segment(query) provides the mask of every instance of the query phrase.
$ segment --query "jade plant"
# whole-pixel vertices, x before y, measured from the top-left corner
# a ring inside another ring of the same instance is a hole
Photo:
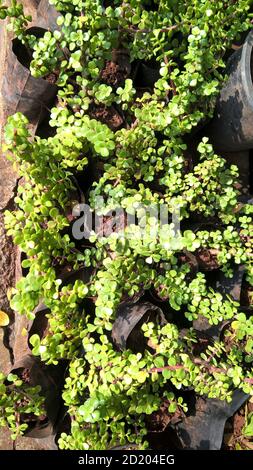
[[[252,243],[252,204],[240,201],[239,170],[216,153],[208,139],[203,137],[193,155],[189,141],[191,134],[213,114],[216,99],[225,77],[225,58],[234,40],[251,27],[250,0],[226,1],[148,1],[135,0],[110,2],[98,0],[55,0],[51,2],[59,12],[58,29],[38,39],[26,34],[29,18],[15,0],[10,7],[0,6],[0,18],[9,17],[14,32],[24,44],[32,50],[31,73],[36,79],[54,73],[57,78],[58,96],[49,116],[54,135],[48,138],[32,137],[26,117],[19,113],[10,117],[5,129],[5,149],[23,180],[15,199],[16,210],[6,211],[5,220],[8,233],[26,256],[22,264],[27,273],[11,292],[11,308],[33,320],[35,307],[42,301],[47,307],[48,330],[44,338],[35,333],[29,340],[31,351],[48,365],[67,360],[69,365],[62,396],[71,420],[71,429],[59,438],[60,449],[107,449],[123,444],[134,444],[147,449],[148,418],[165,405],[170,416],[188,411],[181,390],[192,389],[199,395],[231,401],[235,388],[253,395],[252,345],[253,341],[252,322],[242,310],[239,302],[221,293],[212,285],[199,260],[206,253],[215,258],[215,270],[222,270],[227,277],[232,277],[235,265],[244,265],[247,281],[253,286]],[[125,302],[133,302],[154,291],[166,312],[166,324],[150,321],[137,326],[145,349],[137,352],[128,347],[122,350],[114,342],[113,333],[119,307]],[[123,223],[128,216],[137,216],[139,224],[124,225],[108,234],[103,231],[91,232],[88,240],[75,240],[72,229],[74,215],[71,211],[76,202],[76,177],[81,184],[91,211],[98,211],[100,220],[110,222],[113,212],[120,208]],[[220,338],[211,338],[204,351],[199,351],[197,321],[204,318],[210,326],[230,325]],[[64,280],[63,271],[74,273],[81,270],[88,275],[88,280]],[[141,86],[138,81],[138,68],[142,71],[151,68],[149,82]],[[152,206],[167,214],[166,223],[160,223],[152,213]],[[178,234],[175,228],[175,210],[180,227]],[[87,178],[91,167],[94,175],[87,185]],[[179,322],[186,322],[188,329],[182,329]],[[116,118],[121,124],[112,130]],[[97,208],[98,199],[104,202]]]
[[[40,386],[33,387],[27,384],[15,374],[10,373],[7,376],[1,372],[0,375],[0,426],[6,426],[10,428],[12,440],[16,440],[18,436],[22,436],[28,429],[31,416],[34,418],[45,417],[45,410],[43,405],[44,399],[40,394]]]

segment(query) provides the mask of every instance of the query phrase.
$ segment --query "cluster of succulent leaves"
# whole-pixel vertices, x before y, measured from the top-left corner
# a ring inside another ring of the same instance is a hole
[[[31,387],[30,385],[26,384],[16,375],[11,373],[6,376],[2,373],[0,373],[0,426],[7,426],[11,432],[11,436],[13,440],[22,435],[28,428],[29,416],[39,417],[44,415],[45,411],[43,406],[44,400],[40,393],[40,387]]]
[[[146,416],[158,410],[165,401],[171,414],[180,408],[187,411],[179,391],[188,387],[207,397],[231,400],[235,387],[252,394],[253,327],[251,319],[241,312],[239,303],[211,288],[204,273],[193,271],[190,263],[181,261],[183,254],[190,259],[202,249],[217,251],[217,263],[227,276],[232,276],[234,265],[244,264],[248,282],[253,286],[252,241],[252,205],[239,202],[238,169],[216,154],[206,137],[199,143],[197,160],[187,169],[189,153],[186,136],[212,115],[217,94],[224,79],[224,55],[239,34],[249,29],[251,1],[174,0],[148,1],[137,0],[106,2],[99,0],[51,0],[52,4],[59,10],[58,29],[37,40],[24,32],[29,20],[16,0],[12,0],[12,7],[0,6],[0,18],[10,17],[15,34],[34,51],[30,69],[35,78],[57,72],[58,98],[57,106],[51,110],[50,124],[55,130],[55,136],[44,139],[29,134],[27,119],[19,113],[9,118],[5,133],[6,148],[24,182],[20,185],[16,199],[17,210],[5,213],[8,232],[26,255],[23,265],[29,272],[14,288],[11,302],[12,308],[31,319],[35,308],[41,301],[48,307],[49,333],[42,341],[37,334],[30,338],[32,352],[48,364],[55,364],[64,359],[70,362],[63,395],[72,422],[70,434],[62,434],[58,442],[61,449],[102,449],[133,442],[145,449],[147,428]],[[91,235],[88,246],[80,248],[71,235],[69,199],[75,190],[74,176],[87,168],[89,162],[103,165],[103,174],[92,185],[87,201],[94,209],[99,196],[105,201],[99,212],[106,217],[120,206],[128,214],[136,213],[140,224],[126,227],[123,234],[117,231],[108,236]],[[119,303],[149,289],[158,289],[173,317],[163,326],[150,323],[143,325],[143,337],[152,345],[143,352],[119,351],[112,342],[111,334]],[[116,88],[103,82],[101,73],[113,52],[122,50],[128,54],[130,64],[140,61],[156,61],[161,75],[152,88],[138,94],[131,77]],[[200,354],[196,354],[197,335],[192,322],[204,316],[212,326],[232,320],[229,332],[233,342],[218,340]],[[116,106],[124,117],[124,127],[114,133],[108,126],[89,116],[90,105]],[[143,209],[153,206],[168,210],[170,223],[158,227],[151,214],[142,229]],[[60,273],[66,266],[74,270],[90,270],[89,282],[63,283]],[[172,214],[177,207],[183,233],[176,237]],[[183,336],[177,322],[183,315],[192,324]]]

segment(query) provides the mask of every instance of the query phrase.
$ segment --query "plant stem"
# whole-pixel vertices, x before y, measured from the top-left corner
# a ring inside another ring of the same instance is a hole
[[[211,365],[207,362],[199,359],[195,359],[193,362],[194,364],[206,367],[210,373],[222,373],[226,374],[228,373],[228,369],[220,368],[213,366],[209,366]],[[187,368],[183,365],[177,365],[173,366],[166,366],[159,368],[151,368],[148,373],[153,373],[158,372],[156,373],[161,373],[165,370],[172,370],[170,371],[183,370],[189,372],[189,369]],[[253,384],[253,378],[246,378],[242,381],[248,383]]]

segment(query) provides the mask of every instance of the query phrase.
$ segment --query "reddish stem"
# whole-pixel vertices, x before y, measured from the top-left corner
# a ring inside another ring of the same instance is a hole
[[[210,365],[208,362],[202,361],[199,359],[195,359],[193,362],[197,365],[202,365],[206,367],[210,372],[224,373],[227,374],[228,370],[223,368],[218,368]],[[159,368],[153,368],[149,370],[149,373],[153,373],[158,372],[156,373],[161,373],[165,370],[169,370],[173,371],[178,370],[183,370],[188,371],[190,370],[182,365],[176,365],[174,366],[166,366]],[[245,378],[243,381],[248,383],[253,384],[253,378]]]

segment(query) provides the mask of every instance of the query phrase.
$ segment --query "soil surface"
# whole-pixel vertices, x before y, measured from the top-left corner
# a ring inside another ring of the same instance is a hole
[[[30,370],[28,368],[24,368],[21,373],[21,378],[24,383],[29,384],[30,384]]]
[[[123,118],[121,116],[113,106],[108,107],[104,105],[100,105],[92,104],[89,109],[89,116],[107,125],[112,131],[116,131],[120,129],[122,126],[124,122]]]
[[[105,66],[101,73],[100,78],[102,82],[114,88],[116,88],[124,86],[124,83],[127,77],[128,77],[128,73],[126,69],[122,69],[122,67],[114,62],[110,61],[107,61]]]
[[[232,418],[227,421],[225,428],[223,447],[221,447],[225,450],[253,450],[253,435],[250,439],[245,437],[243,434],[243,429],[246,423],[247,417],[249,414],[253,412],[253,401],[248,401],[247,404],[242,407]]]
[[[213,249],[204,249],[204,248],[197,251],[196,256],[199,266],[202,270],[204,270],[211,271],[219,268],[219,263],[217,258],[218,252],[217,250]]]
[[[209,336],[203,332],[199,331],[197,333],[197,340],[198,342],[193,344],[193,353],[196,357],[200,356],[200,354],[205,352],[212,341],[211,340],[210,336]]]
[[[184,413],[178,408],[175,413],[170,413],[168,410],[169,403],[164,400],[159,410],[153,413],[147,417],[146,421],[148,429],[150,433],[161,433],[166,430],[167,426],[176,424],[184,418]]]
[[[56,84],[58,78],[56,74],[55,73],[51,73],[44,77],[44,78],[47,82],[53,85]]]

